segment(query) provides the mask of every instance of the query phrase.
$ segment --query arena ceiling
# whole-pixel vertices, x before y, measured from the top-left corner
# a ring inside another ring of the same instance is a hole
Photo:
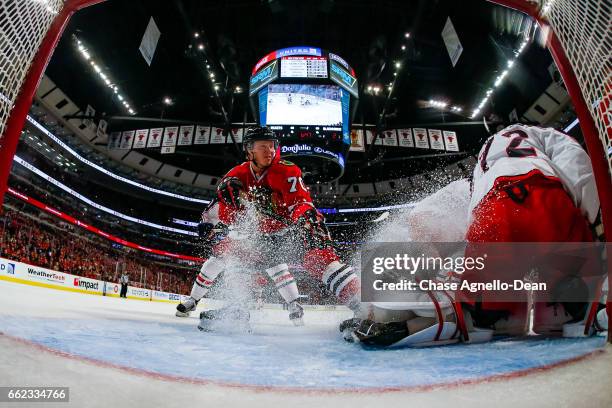
[[[393,127],[427,124],[443,124],[459,133],[463,155],[431,155],[431,151],[421,153],[413,150],[375,148],[365,153],[351,153],[343,183],[360,182],[415,174],[462,159],[478,150],[487,133],[479,115],[476,125],[470,115],[499,74],[504,71],[527,34],[532,37],[530,43],[502,85],[498,87],[484,111],[488,118],[506,120],[513,108],[521,115],[552,81],[548,69],[552,61],[548,52],[533,37],[534,29],[531,21],[519,13],[482,0],[427,0],[405,1],[322,0],[301,1],[281,0],[240,1],[160,0],[111,0],[78,12],[71,20],[47,70],[48,76],[80,106],[92,105],[109,119],[111,131],[164,125],[160,120],[183,120],[187,122],[224,122],[223,109],[232,122],[254,122],[245,91],[252,68],[259,59],[273,50],[296,45],[308,45],[322,48],[340,55],[353,66],[360,85],[360,102],[354,121]],[[198,150],[186,149],[170,155],[149,154],[157,159],[192,170],[209,174],[221,174],[241,158],[233,146],[207,146]],[[130,116],[111,91],[83,59],[76,46],[76,38],[86,44],[93,57],[121,88],[136,113]],[[144,32],[152,16],[162,34],[150,67],[138,50]],[[440,33],[450,16],[464,50],[456,65],[452,64]],[[448,102],[447,110],[429,106],[429,100]],[[369,86],[378,86],[382,89],[377,95],[367,91]],[[462,107],[462,112],[451,111],[450,106]],[[395,79],[395,84],[390,94],[387,87]],[[171,106],[163,102],[166,96],[172,99]],[[210,71],[216,74],[214,83],[210,78]],[[212,88],[219,86],[218,97]],[[236,94],[236,85],[244,91]]]

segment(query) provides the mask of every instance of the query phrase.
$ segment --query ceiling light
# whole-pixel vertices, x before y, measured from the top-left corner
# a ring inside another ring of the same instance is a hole
[[[406,32],[404,35],[405,38],[410,38],[410,33]]]
[[[199,50],[204,50],[204,45],[203,44],[199,44],[198,47]]]
[[[199,38],[199,33],[195,32],[197,33],[194,33],[194,37],[197,38]]]
[[[402,51],[405,51],[406,50],[406,46],[404,45],[402,45],[401,48]]]
[[[173,102],[171,98],[169,97],[164,97],[163,102],[163,103],[167,105],[171,105]]]

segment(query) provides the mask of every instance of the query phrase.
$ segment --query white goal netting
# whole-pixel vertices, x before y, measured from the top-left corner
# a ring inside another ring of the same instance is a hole
[[[603,145],[607,158],[610,174],[612,174],[612,114],[611,110],[612,88],[612,0],[550,0],[541,2],[541,15],[549,22],[559,39],[571,64],[584,98],[597,127],[600,140]]]
[[[21,89],[29,69],[44,37],[52,23],[64,4],[64,0],[0,0],[0,138],[4,137],[6,125],[12,109]]]

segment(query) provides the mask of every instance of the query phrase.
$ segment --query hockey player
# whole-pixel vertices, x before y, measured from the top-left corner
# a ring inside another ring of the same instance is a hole
[[[219,220],[219,202],[215,198],[207,207],[202,215],[202,222],[198,224],[199,235],[205,239],[205,250],[204,257],[207,258],[195,280],[191,292],[190,297],[177,306],[176,317],[188,317],[191,311],[195,310],[199,301],[207,294],[218,276],[225,268],[225,260],[221,249],[231,240],[229,227]],[[287,303],[291,305],[289,319],[297,326],[303,325],[303,311],[300,305],[295,301],[299,296],[297,285],[293,276],[288,270],[284,270],[281,276],[276,276],[275,282],[279,282],[276,286],[279,293]],[[263,276],[257,273],[257,282],[260,288],[259,292],[263,291],[265,283]],[[258,292],[258,301],[261,296]]]
[[[303,266],[310,275],[322,281],[339,300],[354,310],[358,310],[359,302],[360,282],[350,266],[342,263],[332,247],[330,235],[324,223],[324,218],[315,208],[309,193],[303,181],[301,171],[295,164],[281,159],[279,141],[274,132],[267,127],[257,127],[249,128],[244,136],[243,145],[247,160],[229,171],[218,186],[219,204],[219,213],[221,221],[229,225],[234,224],[243,211],[240,193],[246,193],[246,200],[255,203],[262,217],[258,227],[263,237],[273,238],[267,247],[271,260],[273,252],[278,252],[277,245],[286,245],[294,230],[299,234],[300,244],[304,247]],[[279,262],[265,270],[277,284],[284,285],[288,268],[286,263]]]
[[[243,200],[254,202],[262,216],[258,227],[262,238],[267,244],[262,247],[262,255],[270,261],[274,261],[275,255],[284,252],[279,248],[292,246],[291,238],[295,230],[299,233],[299,240],[305,251],[303,259],[304,268],[313,276],[320,280],[344,303],[354,310],[358,311],[360,283],[350,266],[341,263],[331,244],[331,240],[322,216],[314,207],[310,195],[303,182],[300,169],[292,163],[281,160],[278,140],[273,131],[266,127],[255,127],[247,130],[243,140],[247,161],[229,171],[218,185],[219,208],[218,212],[221,225],[230,226],[236,223],[244,211]],[[302,318],[303,310],[297,300],[299,296],[296,285],[286,262],[272,262],[265,270],[289,306],[290,316]],[[227,240],[222,240],[212,248],[214,256],[207,260],[201,269],[206,273],[198,275],[194,288],[198,293],[192,293],[193,299],[199,299],[198,281],[207,288],[224,267],[223,256],[232,249]],[[195,308],[195,301],[188,300],[184,308],[187,313]],[[180,304],[177,309],[182,312]]]
[[[589,158],[579,144],[568,136],[554,130],[518,125],[514,125],[489,138],[481,151],[474,174],[471,200],[466,202],[465,216],[470,222],[465,236],[469,242],[591,242],[594,235],[602,236],[598,219],[599,204]],[[464,341],[482,341],[490,339],[492,334],[522,335],[526,333],[528,305],[527,297],[521,302],[494,302],[481,292],[477,303],[474,298],[460,298],[464,303],[430,293],[432,305],[436,305],[434,318],[428,317],[427,310],[412,310],[391,305],[375,308],[367,320],[351,319],[344,322],[340,328],[348,341],[359,341],[369,345],[434,344],[458,340],[457,333],[461,334]],[[584,299],[582,302],[559,302],[566,313],[558,313],[555,303],[539,301],[536,294],[533,330],[537,333],[570,336],[589,335],[596,331],[607,330],[607,316],[605,308],[607,284],[600,278],[587,283],[574,275],[557,280],[554,291],[570,293]],[[418,219],[423,213],[420,202],[415,209],[410,236],[417,240],[430,237],[443,241],[448,232],[439,229],[429,216],[422,222]],[[455,222],[438,213],[437,222],[442,225]],[[465,274],[463,279],[481,281],[484,277]],[[440,191],[431,197],[435,201],[443,197]],[[485,273],[494,276],[495,271],[488,269]],[[465,201],[460,196],[456,202]],[[462,215],[455,210],[458,219]]]
[[[467,241],[472,243],[491,242],[590,242],[603,233],[599,219],[599,201],[590,160],[587,154],[574,139],[554,129],[513,124],[490,137],[481,150],[473,176],[472,195],[469,208],[471,221],[466,236]],[[536,302],[534,310],[534,331],[543,334],[561,332],[564,322],[572,321],[581,323],[588,332],[594,322],[603,279],[599,279],[589,290],[588,298],[583,301],[584,310],[589,302],[593,302],[588,313],[575,305],[563,304],[566,313],[548,313],[554,308],[545,302]],[[499,311],[506,314],[506,319],[510,324],[506,331],[511,334],[525,334],[528,311],[526,300],[514,303],[487,301],[487,293],[481,294],[484,300],[476,304],[479,310],[490,316],[492,311]],[[555,322],[546,321],[551,314],[569,316]],[[586,283],[577,277],[580,282],[574,282],[566,287],[583,287]],[[467,304],[475,305],[474,296],[468,297]],[[485,278],[466,274],[463,279]],[[566,278],[561,277],[559,285],[568,285]],[[495,271],[485,271],[490,275],[494,275]]]

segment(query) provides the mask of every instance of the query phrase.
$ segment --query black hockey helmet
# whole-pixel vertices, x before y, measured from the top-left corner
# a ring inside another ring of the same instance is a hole
[[[266,126],[255,126],[247,129],[243,137],[243,149],[246,153],[252,146],[255,141],[262,140],[269,140],[274,141],[276,148],[279,144],[279,140],[277,136],[273,130]]]

